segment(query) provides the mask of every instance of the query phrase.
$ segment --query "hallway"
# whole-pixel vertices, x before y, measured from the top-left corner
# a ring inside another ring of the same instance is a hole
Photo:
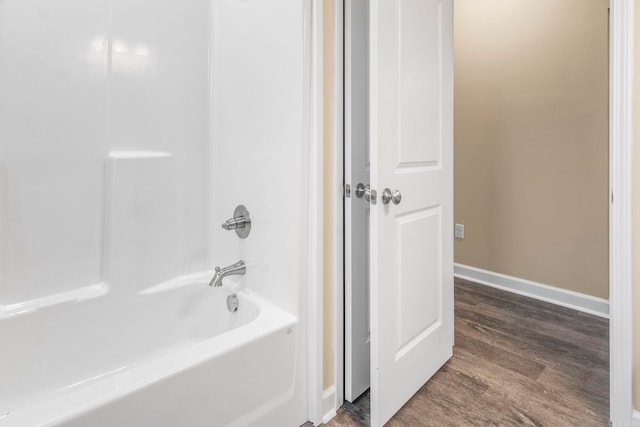
[[[387,425],[393,427],[492,425],[503,426],[608,426],[609,408],[609,377],[608,320],[529,298],[456,279],[455,286],[456,343],[453,357],[396,415]],[[367,426],[369,397],[367,392],[355,405],[346,404],[326,427]]]

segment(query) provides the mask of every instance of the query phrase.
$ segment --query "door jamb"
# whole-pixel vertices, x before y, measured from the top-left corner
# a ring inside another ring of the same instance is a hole
[[[611,0],[610,51],[610,114],[609,125],[610,191],[611,195],[609,229],[610,297],[610,416],[613,426],[630,426],[633,414],[632,377],[632,234],[632,124],[633,34],[633,0]],[[344,301],[343,297],[344,285],[343,266],[344,224],[337,220],[334,224],[335,236],[334,258],[336,263],[334,282],[334,335],[336,403],[337,407],[343,404],[344,376],[344,334],[343,325]],[[334,187],[337,213],[342,219],[344,171],[342,163],[344,144],[343,99],[343,79],[336,79],[335,110],[336,115],[335,156],[335,172]],[[343,25],[335,25],[335,65],[340,68],[336,76],[343,75],[344,35],[344,16],[342,7],[336,7],[336,22]]]
[[[325,0],[334,2],[334,89],[334,125],[333,150],[334,156],[333,163],[334,177],[333,181],[334,193],[334,216],[333,220],[334,238],[334,278],[333,282],[334,310],[334,377],[336,410],[344,404],[344,272],[344,235],[345,231],[344,220],[344,196],[345,192],[344,171],[344,143],[345,139],[344,106],[344,30],[345,21],[344,14],[345,0]]]
[[[306,122],[302,132],[308,131],[308,194],[307,279],[308,294],[307,301],[307,353],[307,418],[315,425],[321,425],[323,414],[323,338],[324,334],[323,321],[324,306],[323,301],[323,225],[324,221],[323,208],[323,175],[324,171],[323,146],[323,26],[322,0],[305,0],[303,45],[304,53],[304,86],[309,98],[302,101],[303,118]]]
[[[609,254],[610,276],[610,418],[614,426],[630,426],[633,414],[632,377],[632,331],[633,321],[632,312],[632,131],[633,27],[633,0],[610,0],[610,48],[610,197]]]

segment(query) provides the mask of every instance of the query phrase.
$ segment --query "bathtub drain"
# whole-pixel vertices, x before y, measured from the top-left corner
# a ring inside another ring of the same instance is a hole
[[[227,297],[227,307],[230,312],[233,313],[237,311],[239,307],[239,300],[236,294],[232,294]]]

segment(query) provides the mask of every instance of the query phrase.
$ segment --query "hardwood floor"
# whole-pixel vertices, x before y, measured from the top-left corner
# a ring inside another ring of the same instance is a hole
[[[608,320],[536,300],[456,279],[455,284],[456,339],[453,358],[401,409],[387,425],[391,427],[436,426],[607,426],[609,416]],[[326,427],[367,426],[369,421],[368,393],[353,405],[346,404]]]

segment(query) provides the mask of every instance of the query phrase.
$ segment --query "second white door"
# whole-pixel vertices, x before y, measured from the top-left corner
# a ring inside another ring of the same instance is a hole
[[[358,185],[366,186],[370,183],[369,115],[369,92],[368,69],[369,63],[368,28],[369,0],[345,0],[345,18],[346,24],[345,41],[345,180],[351,187],[350,197],[345,198],[345,399],[351,403],[364,393],[370,386],[370,296],[369,273],[369,241],[370,205],[358,189]]]
[[[373,427],[382,426],[451,357],[454,337],[453,284],[453,0],[346,0],[345,63],[345,125],[345,177],[352,190],[345,204],[346,255],[345,330],[345,398],[352,401],[371,385],[371,421]]]

